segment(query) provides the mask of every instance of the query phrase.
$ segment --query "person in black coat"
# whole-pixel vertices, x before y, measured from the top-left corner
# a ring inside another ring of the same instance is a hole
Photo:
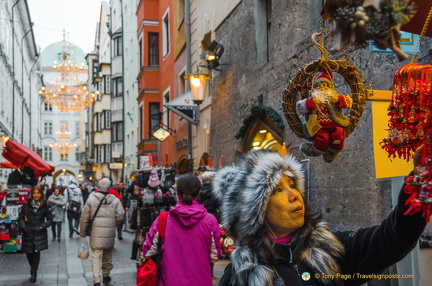
[[[20,228],[23,232],[22,241],[22,246],[21,250],[25,252],[31,269],[31,282],[35,282],[37,278],[37,272],[40,260],[40,252],[48,248],[48,237],[47,228],[51,226],[53,222],[52,212],[48,204],[44,199],[43,186],[34,186],[31,191],[31,196],[27,202],[22,207],[20,212],[18,221]]]
[[[198,177],[200,178],[202,182],[202,186],[200,194],[197,200],[200,204],[203,204],[207,211],[211,214],[215,216],[218,222],[220,222],[219,209],[219,202],[215,197],[212,188],[212,183],[214,176],[215,178],[216,173],[211,171],[206,171],[200,176]]]
[[[321,221],[322,217],[321,213],[313,213],[303,199],[305,190],[304,185],[305,180],[301,163],[291,156],[283,157],[274,151],[261,150],[245,154],[237,167],[226,167],[218,171],[214,181],[215,196],[221,201],[222,222],[227,232],[237,239],[238,244],[230,256],[231,262],[227,267],[220,281],[220,286],[260,285],[361,285],[374,278],[385,278],[380,273],[388,267],[404,258],[415,246],[426,224],[426,218],[420,213],[404,215],[409,207],[405,203],[409,196],[402,188],[395,208],[381,224],[360,229],[356,231],[332,232],[326,224]]]

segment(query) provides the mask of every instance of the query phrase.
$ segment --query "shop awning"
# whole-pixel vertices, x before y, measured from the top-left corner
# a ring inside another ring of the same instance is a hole
[[[409,32],[411,33],[420,35],[424,26],[427,17],[432,6],[432,1],[420,0],[411,0],[411,1],[416,7],[417,11],[414,17],[406,24],[402,26],[401,27],[401,31]],[[432,23],[429,23],[428,29],[427,30],[425,36],[432,37]]]
[[[23,170],[25,166],[29,167],[33,170],[35,175],[35,179],[38,179],[40,177],[51,176],[55,169],[55,168],[44,161],[41,156],[31,149],[19,143],[10,139],[6,142],[6,146],[2,153],[3,157],[8,160],[14,165],[19,166],[19,169]]]
[[[9,161],[3,161],[5,162],[0,162],[0,168],[3,168],[8,169],[6,168],[13,169],[19,169],[19,167],[13,164]]]

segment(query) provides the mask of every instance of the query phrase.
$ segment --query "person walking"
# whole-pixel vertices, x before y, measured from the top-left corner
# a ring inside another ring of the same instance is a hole
[[[129,197],[129,193],[127,192],[123,181],[120,181],[117,185],[117,191],[120,197],[121,197],[121,201],[125,212],[124,220],[121,224],[117,226],[117,235],[119,240],[123,239],[122,233],[123,229],[123,226],[125,226],[125,230],[123,231],[126,231],[127,223],[127,214],[129,210],[130,204]]]
[[[80,189],[82,190],[83,202],[85,204],[88,198],[90,193],[87,188],[87,185],[83,183],[81,184],[80,185]]]
[[[161,247],[161,274],[157,285],[166,285],[187,286],[194,285],[207,286],[212,286],[212,277],[210,263],[217,261],[220,257],[222,252],[220,242],[220,229],[217,221],[215,217],[207,212],[203,205],[199,204],[196,200],[200,193],[201,187],[201,183],[196,175],[190,173],[179,176],[177,186],[177,193],[179,201],[169,212],[166,223],[165,235]],[[142,252],[146,258],[150,258],[156,254],[156,249],[159,217],[152,224],[142,247]]]
[[[226,167],[218,171],[213,184],[215,194],[221,203],[222,222],[227,231],[236,238],[238,245],[231,255],[231,263],[226,268],[219,285],[343,285],[362,285],[378,273],[405,257],[416,244],[426,224],[426,218],[420,213],[403,215],[409,208],[404,204],[409,195],[401,191],[395,208],[381,224],[355,231],[347,231],[331,232],[326,224],[321,222],[322,214],[311,211],[304,201],[304,186],[305,180],[301,163],[291,156],[283,157],[276,152],[263,149],[243,155],[237,167]]]
[[[81,212],[84,205],[84,200],[82,191],[77,185],[76,181],[71,181],[68,188],[64,192],[64,196],[66,197],[68,204],[67,210],[67,214],[69,230],[69,237],[71,238],[73,237],[74,229],[78,229],[80,221]]]
[[[99,191],[91,193],[85,205],[81,216],[80,227],[80,236],[85,238],[87,228],[91,219],[93,219],[93,223],[90,238],[90,247],[92,251],[92,269],[94,286],[100,286],[100,273],[102,268],[103,283],[107,283],[111,281],[110,272],[113,268],[112,259],[112,251],[114,246],[116,234],[116,227],[122,222],[124,215],[123,207],[119,199],[114,194],[108,194],[108,190],[111,184],[109,179],[105,178],[99,181]],[[93,217],[99,206],[100,207],[95,218]],[[101,265],[102,258],[102,266]]]
[[[44,199],[44,186],[33,186],[31,192],[29,200],[22,206],[19,216],[18,221],[20,229],[23,231],[22,240],[22,252],[26,253],[27,259],[30,266],[30,271],[31,277],[30,282],[36,282],[37,278],[37,272],[40,260],[40,252],[43,250],[48,249],[48,239],[47,228],[52,225],[52,215],[51,210]]]
[[[65,219],[65,207],[67,203],[67,202],[66,198],[62,195],[59,188],[55,186],[54,188],[54,192],[48,199],[48,204],[50,205],[53,216],[53,223],[52,227],[53,241],[57,240],[57,241],[61,242],[61,237],[62,223]]]

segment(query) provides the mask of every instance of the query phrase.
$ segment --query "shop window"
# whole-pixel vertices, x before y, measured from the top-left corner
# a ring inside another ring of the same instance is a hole
[[[244,146],[244,153],[248,152],[252,150],[264,149],[268,149],[277,151],[282,154],[286,152],[286,148],[283,142],[282,137],[282,132],[275,126],[270,122],[266,122],[261,120],[257,120],[253,126],[251,127],[247,137],[246,138]]]

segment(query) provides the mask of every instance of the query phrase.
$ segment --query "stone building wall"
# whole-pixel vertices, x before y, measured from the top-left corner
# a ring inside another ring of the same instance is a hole
[[[321,7],[321,1],[272,0],[272,10],[270,44],[270,59],[268,63],[260,63],[257,56],[256,33],[256,3],[262,0],[243,0],[225,21],[221,24],[216,32],[216,40],[225,46],[225,53],[219,62],[230,64],[221,68],[223,72],[213,72],[212,89],[212,114],[210,148],[210,157],[217,158],[224,154],[225,160],[224,165],[229,165],[238,161],[243,149],[243,142],[234,138],[242,123],[243,118],[249,114],[251,106],[257,104],[259,94],[264,94],[264,105],[272,107],[283,116],[282,105],[282,91],[296,72],[304,65],[318,58],[320,54],[311,41],[311,35],[320,29],[319,11]],[[327,163],[320,157],[311,159],[311,178],[310,201],[312,207],[323,212],[326,219],[336,230],[352,229],[378,223],[392,208],[391,199],[390,180],[375,180],[372,133],[371,103],[368,101],[358,126],[345,142],[345,149],[339,154],[340,162]],[[373,85],[373,89],[384,90],[391,89],[393,74],[401,66],[410,61],[399,62],[394,54],[370,53],[368,49],[356,50],[348,47],[347,52],[365,76]],[[284,138],[290,152],[300,158],[304,157],[300,152],[298,147],[304,140],[299,139],[291,130],[285,120]],[[430,40],[426,40],[421,52],[420,62],[432,61],[429,51],[431,45]],[[336,81],[337,90],[341,93],[348,92],[342,81]],[[329,56],[333,59],[342,58],[342,53]],[[331,40],[326,37],[324,44],[329,48]]]

